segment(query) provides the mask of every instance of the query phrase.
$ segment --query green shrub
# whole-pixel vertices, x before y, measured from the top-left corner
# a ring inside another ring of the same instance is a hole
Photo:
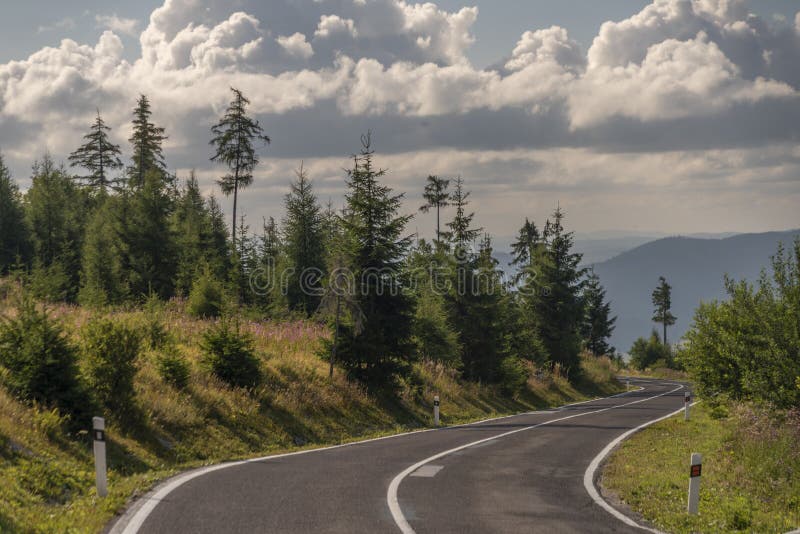
[[[512,394],[516,394],[522,391],[526,386],[529,376],[528,368],[523,361],[519,358],[513,356],[504,358],[501,362],[499,369],[500,383],[503,390],[507,393]]]
[[[190,374],[190,369],[188,361],[175,349],[170,349],[158,355],[156,361],[159,374],[164,381],[178,389],[185,389],[188,385]]]
[[[251,387],[259,384],[261,376],[259,362],[255,354],[253,337],[239,330],[238,325],[234,329],[228,320],[223,320],[204,333],[201,344],[204,354],[204,363],[209,366],[211,372],[231,386],[240,387]]]
[[[90,407],[85,388],[80,380],[77,364],[77,351],[67,338],[60,322],[50,317],[46,311],[39,310],[33,300],[23,296],[18,305],[16,317],[3,317],[0,323],[0,364],[7,368],[4,381],[9,389],[18,397],[24,400],[57,407],[63,414],[70,414],[78,425],[84,423]]]
[[[105,318],[91,320],[84,328],[82,338],[88,377],[98,400],[106,407],[119,416],[124,417],[130,414],[134,407],[134,399],[135,395],[133,381],[137,370],[136,360],[141,344],[141,335],[130,326],[118,319]]]
[[[222,312],[224,300],[224,291],[222,285],[210,272],[206,271],[200,277],[196,279],[192,286],[187,303],[187,313],[195,317],[210,318],[219,317]]]
[[[55,262],[48,266],[37,265],[33,267],[27,279],[27,285],[33,296],[43,301],[53,302],[66,301],[69,295],[70,279],[63,265],[59,262]]]

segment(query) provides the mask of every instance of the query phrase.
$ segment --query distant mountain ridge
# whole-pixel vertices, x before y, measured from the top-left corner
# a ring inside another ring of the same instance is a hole
[[[791,247],[794,238],[800,235],[800,229],[778,232],[740,234],[720,239],[688,237],[668,237],[646,243],[593,266],[607,292],[612,308],[612,313],[618,316],[616,329],[611,341],[618,351],[627,353],[636,337],[648,335],[655,325],[651,322],[652,311],[651,294],[660,276],[664,275],[672,287],[673,314],[678,318],[676,324],[668,330],[668,341],[677,341],[688,329],[695,309],[700,302],[726,298],[723,282],[725,273],[735,279],[757,280],[761,270],[770,266],[770,256],[775,254],[779,242],[783,242],[785,247]]]

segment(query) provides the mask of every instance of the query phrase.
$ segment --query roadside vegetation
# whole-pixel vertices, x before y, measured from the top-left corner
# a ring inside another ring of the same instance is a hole
[[[95,386],[75,392],[90,408],[85,415],[104,414],[108,420],[109,496],[99,500],[95,493],[91,444],[86,425],[42,399],[31,403],[19,400],[8,386],[0,387],[0,532],[98,532],[129,500],[146,492],[156,481],[193,466],[301,448],[314,447],[430,426],[433,394],[441,395],[441,423],[453,424],[611,394],[621,389],[614,377],[617,369],[609,358],[583,354],[581,379],[572,384],[558,367],[540,368],[526,362],[522,370],[526,379],[512,395],[500,385],[483,385],[464,379],[457,369],[429,360],[415,363],[401,387],[394,393],[372,393],[338,369],[330,380],[327,363],[316,354],[330,335],[326,327],[307,320],[266,321],[245,319],[227,326],[221,320],[193,318],[184,312],[184,301],[172,301],[154,308],[104,312],[63,304],[35,305],[37,317],[60,334],[62,350],[72,354],[76,383]],[[229,347],[230,360],[254,366],[260,377],[259,385],[230,386],[215,370],[218,347]],[[15,294],[1,303],[8,320],[2,328],[1,343],[31,309],[18,308]],[[133,347],[138,342],[138,353],[123,363],[117,360],[130,352],[111,350]],[[117,395],[96,385],[114,382]],[[8,384],[12,372],[2,367],[2,382]],[[132,340],[133,332],[150,332]]]
[[[668,532],[784,532],[800,527],[800,239],[789,254],[781,246],[772,258],[771,273],[764,272],[756,283],[726,279],[727,301],[703,303],[696,311],[692,325],[675,357],[676,367],[683,368],[702,402],[693,408],[690,423],[679,416],[651,426],[629,439],[610,457],[602,476],[603,488],[620,499],[633,512]],[[693,451],[703,454],[703,469],[698,516],[690,516],[686,511],[689,457]],[[656,333],[649,342],[643,342],[641,354],[658,353],[658,337]],[[656,366],[663,378],[670,378],[668,371]]]

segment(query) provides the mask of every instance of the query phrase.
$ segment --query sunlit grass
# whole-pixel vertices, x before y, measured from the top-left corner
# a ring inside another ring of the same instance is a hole
[[[692,407],[692,419],[686,423],[681,415],[649,427],[622,444],[609,460],[602,474],[603,487],[618,495],[630,508],[661,529],[671,532],[734,532],[783,533],[800,526],[800,417],[797,413],[786,415],[747,406],[735,406],[730,412],[724,407],[713,408],[705,402]],[[692,452],[700,452],[703,456],[699,515],[693,516],[686,512],[689,460]]]
[[[332,379],[328,377],[328,363],[316,354],[328,331],[317,323],[302,320],[272,321],[241,320],[240,327],[252,333],[263,373],[262,385],[250,391],[229,387],[211,375],[202,362],[199,338],[214,322],[191,318],[183,313],[183,303],[175,301],[150,311],[120,309],[99,311],[65,305],[49,305],[52,315],[61,319],[74,343],[80,342],[80,329],[96,314],[110,314],[142,326],[155,315],[165,325],[170,344],[190,365],[188,385],[180,390],[162,381],[156,364],[160,348],[149,349],[140,353],[135,384],[139,421],[124,427],[111,415],[107,419],[110,496],[99,500],[94,491],[93,461],[88,433],[66,435],[59,414],[21,404],[0,387],[0,532],[97,532],[132,499],[148,490],[155,482],[179,471],[194,466],[390,434],[432,425],[432,395],[440,395],[442,424],[453,424],[565,403],[619,390],[609,362],[589,357],[584,360],[585,380],[576,388],[557,370],[530,379],[527,391],[511,399],[496,387],[462,381],[457,371],[432,362],[418,363],[396,396],[376,396],[345,377],[338,368]],[[0,312],[9,312],[10,302],[5,301]]]

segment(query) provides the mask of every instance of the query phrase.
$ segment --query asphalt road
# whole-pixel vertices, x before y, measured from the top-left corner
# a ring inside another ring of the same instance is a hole
[[[591,461],[609,442],[626,431],[682,407],[684,391],[679,384],[656,380],[631,380],[645,389],[606,399],[469,425],[416,433],[311,452],[250,461],[204,473],[178,485],[173,479],[174,489],[146,496],[113,526],[111,532],[177,533],[401,533],[635,532],[639,530],[622,523],[594,502],[584,487],[583,476]]]

